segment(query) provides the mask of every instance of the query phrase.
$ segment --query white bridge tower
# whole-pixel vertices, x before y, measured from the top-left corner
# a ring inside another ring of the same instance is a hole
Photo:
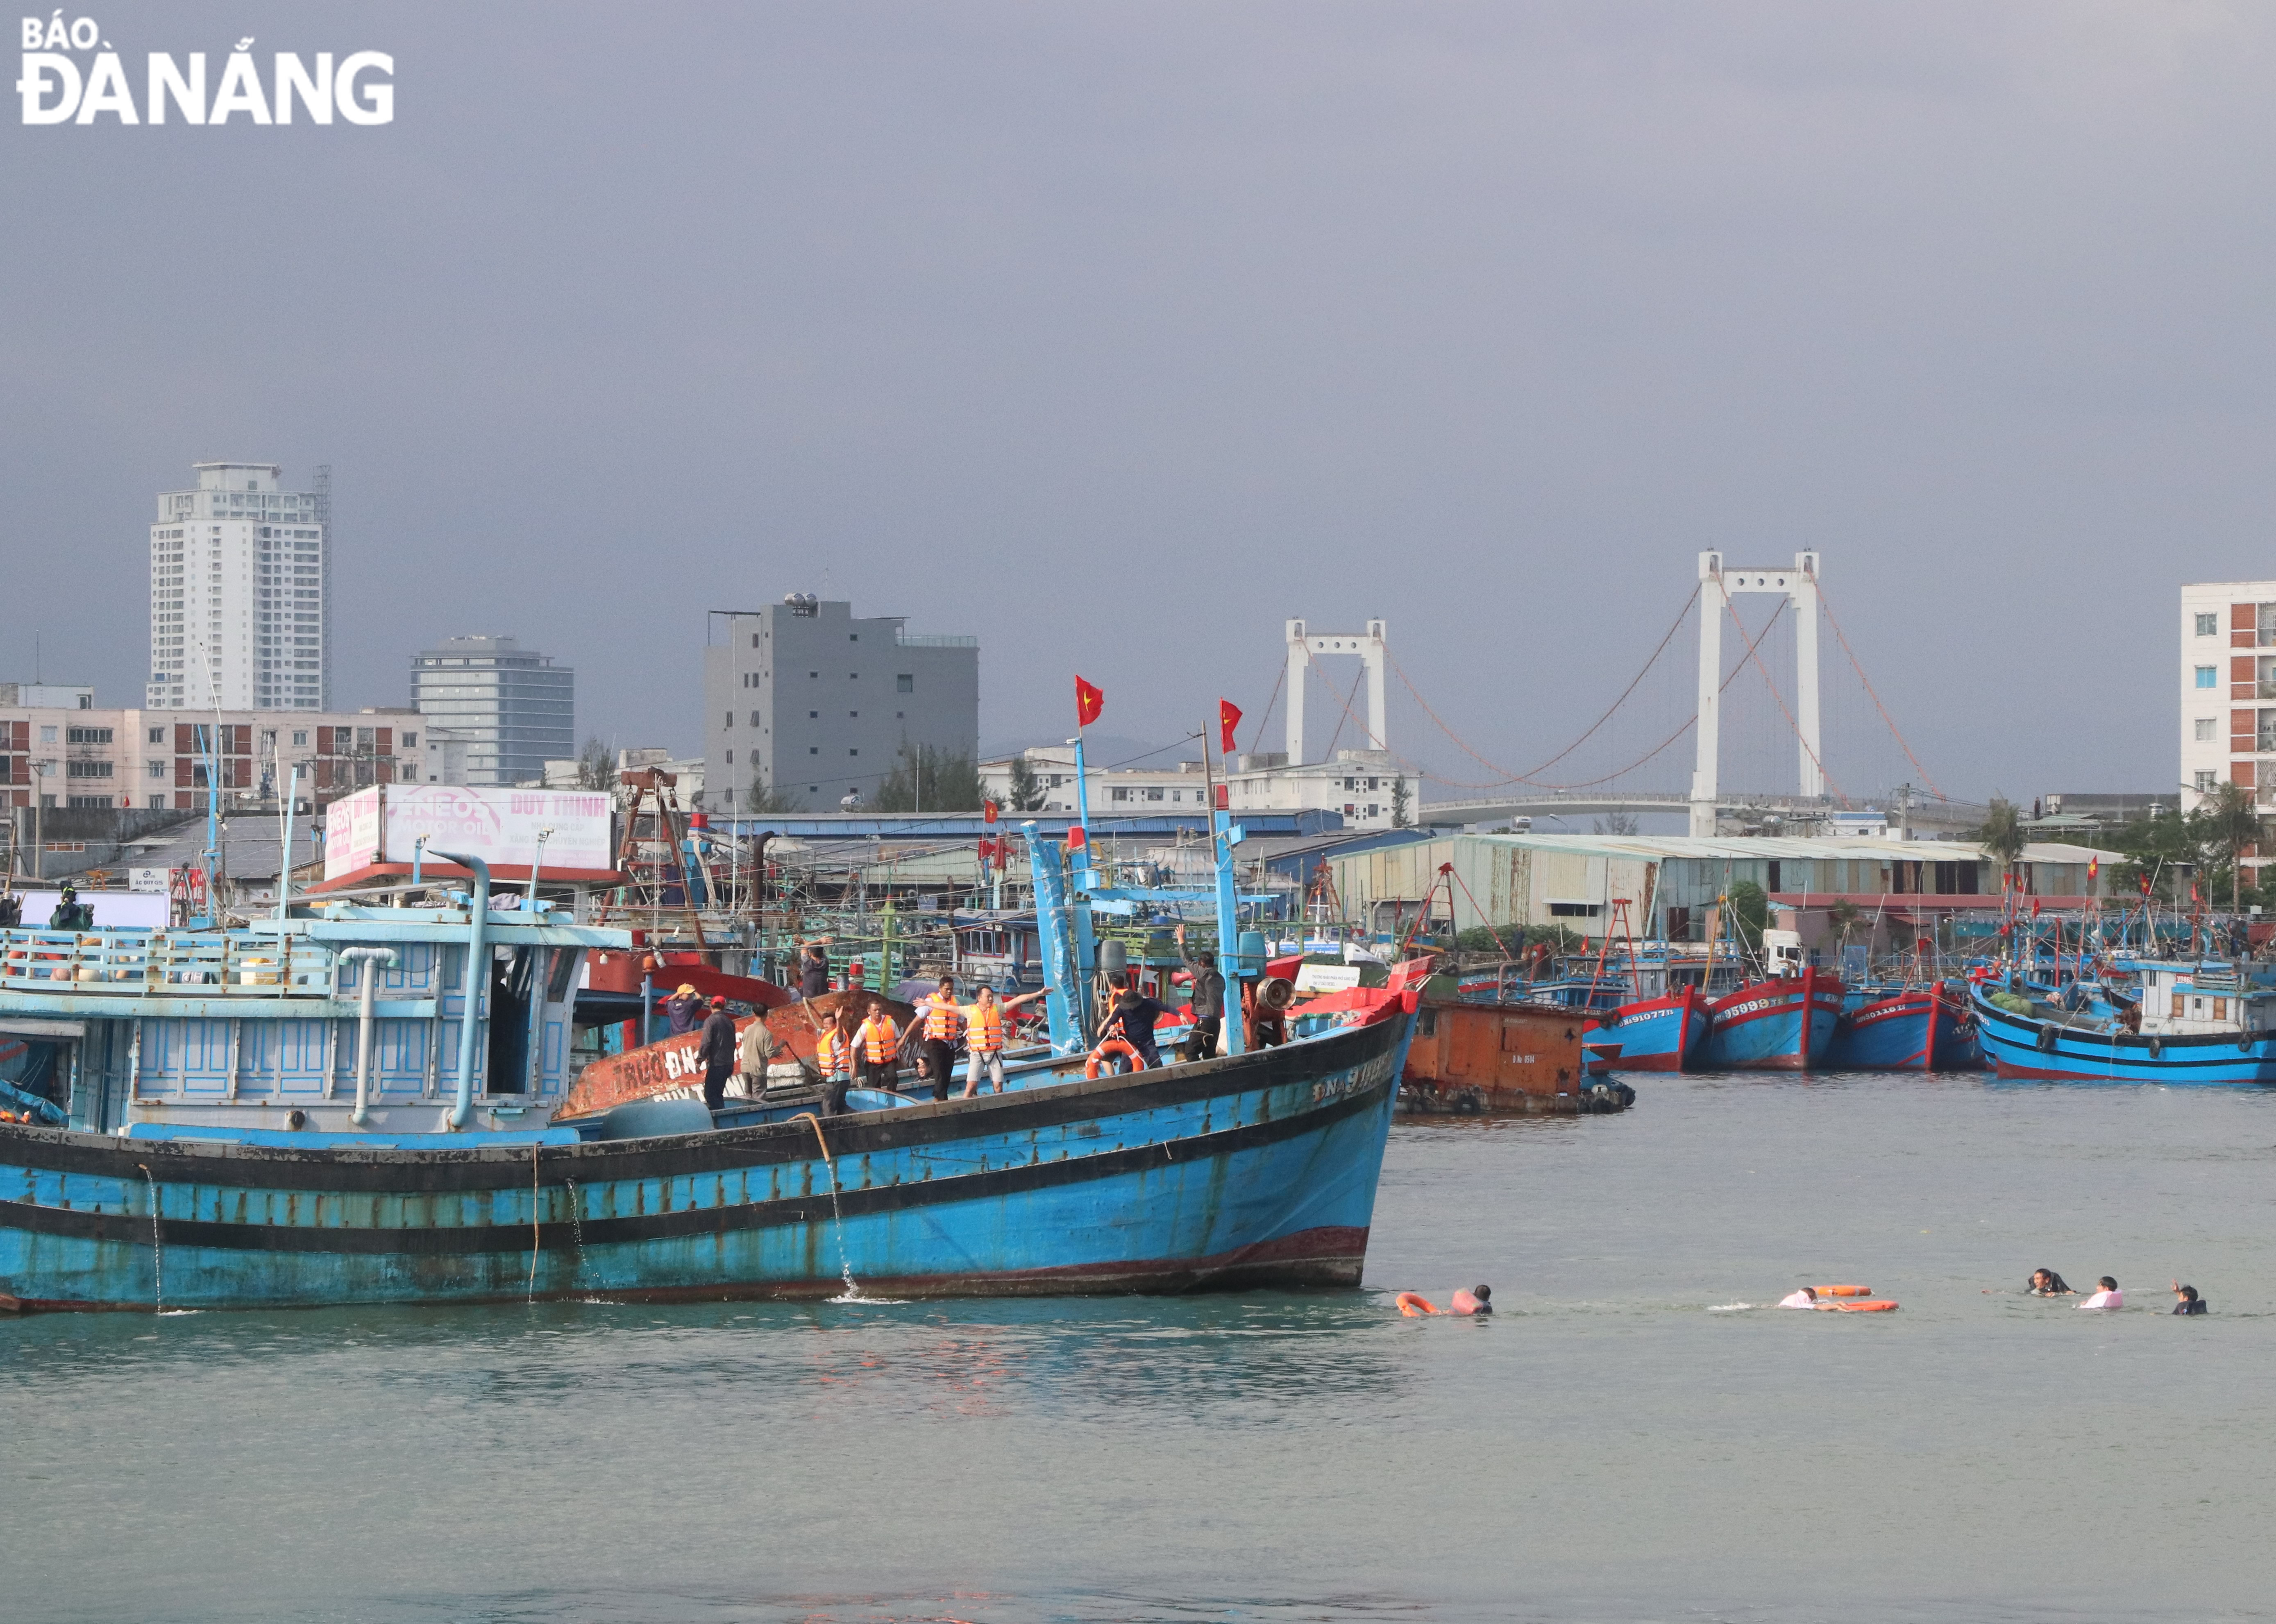
[[[1385,664],[1386,657],[1385,621],[1378,619],[1369,620],[1365,633],[1310,634],[1301,618],[1286,621],[1288,663],[1286,682],[1288,693],[1286,748],[1289,767],[1300,766],[1305,763],[1305,671],[1312,656],[1331,654],[1357,656],[1366,673],[1368,735],[1362,747],[1386,750],[1385,687]]]
[[[1806,800],[1823,799],[1826,792],[1820,742],[1817,636],[1820,558],[1816,551],[1797,552],[1790,567],[1727,569],[1718,551],[1699,553],[1700,608],[1698,688],[1696,734],[1696,755],[1690,796],[1690,833],[1709,838],[1717,832],[1719,695],[1722,683],[1721,629],[1732,600],[1741,594],[1771,594],[1787,596],[1796,616],[1797,693],[1794,722],[1798,733],[1800,795]]]

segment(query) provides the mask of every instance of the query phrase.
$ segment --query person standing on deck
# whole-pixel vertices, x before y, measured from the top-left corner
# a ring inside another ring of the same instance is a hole
[[[848,1085],[853,1048],[844,1010],[832,1013],[823,1023],[816,1044],[815,1062],[828,1096],[828,1110],[832,1115],[843,1111],[846,1089]]]
[[[725,1083],[736,1066],[737,1048],[734,1018],[728,1013],[725,998],[713,998],[709,1014],[703,1023],[698,1053],[704,1067],[703,1097],[707,1108],[716,1112],[723,1107]]]
[[[964,1098],[975,1097],[984,1073],[999,1094],[1005,1090],[1005,1074],[1002,1057],[1006,1027],[1005,1016],[1010,1010],[1047,995],[1044,989],[1009,1000],[998,1002],[992,988],[983,984],[979,987],[975,1005],[961,1007],[967,1024],[969,1060]]]
[[[742,1035],[738,1048],[738,1072],[745,1080],[747,1094],[755,1099],[765,1087],[770,1068],[782,1048],[770,1029],[763,1016],[755,1013],[755,1016]]]
[[[830,991],[830,968],[826,950],[821,943],[816,942],[806,945],[800,968],[800,997],[808,999],[818,998]]]
[[[675,1036],[696,1030],[705,1021],[707,1010],[706,1003],[692,984],[683,983],[665,1003],[669,1035]]]
[[[872,1006],[853,1036],[858,1076],[864,1086],[890,1090],[896,1078],[900,1036],[886,1006],[881,1002]]]
[[[933,1086],[933,1097],[937,1102],[947,1099],[954,1066],[953,1042],[964,1013],[954,996],[953,977],[942,976],[937,991],[918,1006],[923,1034],[922,1052],[923,1070]]]
[[[1135,1049],[1144,1068],[1157,1068],[1162,1065],[1155,1037],[1155,1023],[1172,1012],[1158,1000],[1141,992],[1134,986],[1125,986],[1117,997],[1113,1017],[1119,1024],[1121,1036]]]
[[[1184,954],[1185,928],[1180,923],[1174,937],[1192,977],[1191,1005],[1195,1021],[1183,1050],[1186,1059],[1194,1060],[1215,1056],[1219,1045],[1225,1005],[1225,980],[1217,968],[1215,953],[1204,951],[1195,955]]]

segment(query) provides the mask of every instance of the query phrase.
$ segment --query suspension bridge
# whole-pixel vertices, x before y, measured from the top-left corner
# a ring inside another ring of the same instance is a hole
[[[1892,829],[1933,837],[1980,825],[1987,808],[1947,796],[1888,710],[1826,596],[1821,554],[1798,551],[1790,565],[1737,567],[1711,550],[1699,553],[1694,589],[1641,666],[1595,717],[1542,761],[1519,770],[1490,757],[1450,725],[1391,654],[1385,621],[1369,619],[1362,632],[1318,632],[1301,620],[1287,621],[1286,663],[1253,735],[1252,754],[1286,692],[1286,751],[1277,759],[1252,755],[1254,764],[1301,768],[1312,759],[1306,710],[1309,678],[1319,677],[1342,713],[1319,761],[1354,760],[1411,778],[1424,786],[1416,822],[1483,823],[1517,818],[1555,820],[1682,817],[1692,835],[1802,827],[1846,812],[1885,814]],[[1438,736],[1428,761],[1391,748],[1392,679],[1413,717]],[[1831,684],[1820,679],[1821,626],[1845,658]],[[1792,789],[1726,789],[1726,755],[1735,758],[1740,781],[1791,782]],[[1678,640],[1696,615],[1696,672],[1687,680]],[[1322,662],[1355,657],[1362,668],[1347,691]],[[1527,714],[1538,718],[1587,714],[1577,707],[1536,702]],[[1680,781],[1685,736],[1691,738],[1688,785]]]

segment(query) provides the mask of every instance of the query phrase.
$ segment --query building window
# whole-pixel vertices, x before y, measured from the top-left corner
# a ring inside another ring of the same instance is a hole
[[[71,726],[66,729],[66,742],[77,745],[98,744],[106,745],[113,743],[113,730],[108,727]]]
[[[725,763],[732,766],[734,759],[733,752],[731,747],[725,753]]]
[[[809,719],[818,719],[818,710],[809,710]]]
[[[164,731],[163,727],[152,727],[148,730],[148,742],[154,744],[163,744],[164,740]]]
[[[849,636],[849,641],[854,642],[858,642],[859,639],[858,634],[851,634]]]
[[[2218,614],[2213,612],[2199,612],[2195,615],[2196,634],[2200,637],[2218,635]]]
[[[1368,803],[1364,809],[1364,816],[1371,819],[1379,816],[1379,803]]]
[[[858,719],[860,714],[858,710],[853,710],[848,713],[850,718]]]
[[[2203,690],[2213,689],[2216,686],[2217,667],[2208,665],[2201,665],[2195,668],[2195,687]]]
[[[914,678],[913,673],[902,673],[896,676],[896,691],[899,693],[914,693]]]
[[[749,725],[755,728],[761,725],[760,713],[756,710],[749,712]]]
[[[1165,793],[1162,788],[1149,788],[1146,793],[1146,800],[1149,802],[1160,802],[1164,801]]]
[[[725,713],[723,722],[723,726],[730,728],[733,725],[733,714],[732,710]]]
[[[2197,770],[2194,775],[2194,788],[2196,793],[2208,793],[2213,791],[2216,775],[2212,770]]]
[[[858,757],[859,752],[858,748],[849,748],[848,756]]]
[[[2196,718],[2194,725],[2194,737],[2196,741],[2208,741],[2216,740],[2216,718],[2209,717]]]
[[[150,760],[146,764],[146,776],[154,779],[163,779],[168,774],[167,763],[160,760]]]
[[[1127,802],[1129,798],[1129,790],[1124,787],[1113,787],[1110,793],[1110,801],[1116,802]]]
[[[406,749],[417,747],[418,737],[416,732],[405,732],[401,737],[401,745]],[[295,732],[294,740],[295,745],[304,745],[306,741],[305,732]]]

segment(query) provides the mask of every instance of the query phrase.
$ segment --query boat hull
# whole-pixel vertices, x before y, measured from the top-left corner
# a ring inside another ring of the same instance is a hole
[[[1834,1069],[1929,1071],[1972,1068],[1981,1064],[1980,1055],[1961,1034],[1965,1011],[1936,986],[1915,988],[1863,1004],[1842,1014],[1830,1045],[1827,1064]]]
[[[1400,1107],[1414,1113],[1597,1113],[1626,1108],[1633,1091],[1595,1080],[1605,1067],[1586,1051],[1593,1025],[1584,1012],[1547,1004],[1425,1003],[1406,1059]]]
[[[1686,987],[1666,997],[1624,1005],[1602,1022],[1610,1036],[1617,1037],[1620,1044],[1619,1070],[1627,1071],[1675,1072],[1698,1069],[1712,1021],[1707,997],[1696,987]]]
[[[1987,1062],[2001,1080],[2199,1086],[2276,1084],[2276,1036],[2240,1040],[2224,1034],[2148,1037],[2124,1031],[2090,1032],[2022,1016],[1992,1004],[1978,991],[1971,997],[1976,1032]]]
[[[1713,1018],[1703,1049],[1703,1068],[1807,1071],[1823,1064],[1842,1012],[1842,988],[1838,977],[1809,968],[1797,976],[1756,983],[1728,994],[1711,1006]]]
[[[1257,1285],[1347,1286],[1358,1284],[1411,1013],[1394,1008],[1384,1021],[1282,1048],[1143,1073],[824,1119],[825,1163],[813,1119],[662,1138],[435,1150],[319,1151],[70,1134],[0,1126],[0,1292],[25,1309],[225,1308],[596,1296],[662,1299],[828,1296],[845,1292],[848,1271],[864,1291],[896,1296],[1164,1291]]]

